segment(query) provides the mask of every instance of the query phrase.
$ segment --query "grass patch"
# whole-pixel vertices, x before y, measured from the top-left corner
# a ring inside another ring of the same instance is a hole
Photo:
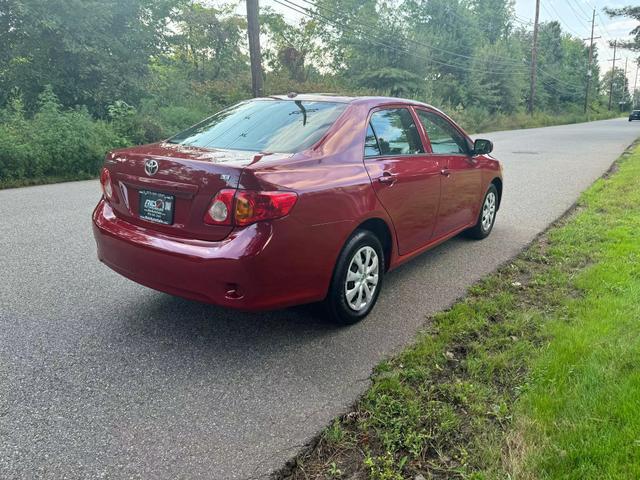
[[[588,114],[578,111],[558,113],[537,111],[532,115],[522,112],[507,115],[498,113],[493,115],[488,115],[483,111],[472,109],[449,112],[456,121],[470,134],[508,130],[513,130],[581,123],[622,117],[627,116],[629,112],[619,113],[621,112],[603,110],[599,111],[592,111]]]
[[[431,318],[413,346],[377,367],[369,389],[348,414],[332,423],[310,449],[273,477],[281,479],[355,479],[392,480],[409,478],[476,479],[536,478],[615,479],[640,478],[640,280],[640,147],[623,155],[615,172],[602,178],[581,196],[576,208],[514,260],[470,289],[468,296],[448,310]]]

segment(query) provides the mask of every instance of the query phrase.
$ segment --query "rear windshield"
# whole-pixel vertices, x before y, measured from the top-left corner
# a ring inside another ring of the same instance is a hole
[[[239,150],[276,153],[291,153],[305,149],[317,142],[345,109],[347,104],[318,101],[280,100],[262,99],[244,102],[222,111],[171,138],[170,143],[207,148],[232,149]]]

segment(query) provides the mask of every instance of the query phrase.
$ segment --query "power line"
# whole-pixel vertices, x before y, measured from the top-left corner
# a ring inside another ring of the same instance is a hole
[[[555,16],[558,20],[558,22],[563,24],[567,30],[569,30],[579,36],[581,36],[582,35],[568,25],[568,24],[559,14],[555,8],[552,3],[549,3],[549,7],[552,9],[555,14]],[[549,12],[546,7],[544,3],[542,6],[545,11],[550,17],[554,18],[554,15]]]
[[[602,22],[602,25],[598,25],[598,26],[603,28],[610,40],[613,36],[608,30],[606,27],[605,22],[599,12],[597,12],[598,19]]]
[[[541,83],[552,90],[561,95],[565,95],[578,97],[579,96],[583,93],[576,90],[563,89],[565,90],[558,89],[555,85],[554,85],[550,83],[543,80],[541,80]]]
[[[451,64],[430,58],[424,57],[402,47],[389,44],[372,35],[366,34],[361,31],[356,33],[358,33],[372,42],[377,45],[399,52],[407,53],[415,57],[425,61],[463,70],[467,70],[469,69],[455,64]],[[340,26],[347,31],[351,29],[336,21],[332,20],[317,13],[312,13],[307,9],[287,0],[284,0],[285,4],[279,0],[272,0],[276,3],[308,17],[317,19],[320,18],[332,26]]]
[[[499,71],[491,70],[472,69],[468,64],[464,65],[454,64],[440,61],[433,58],[428,58],[418,54],[411,50],[400,46],[390,44],[370,33],[364,33],[373,30],[374,25],[368,24],[361,24],[357,22],[352,22],[357,26],[366,30],[356,31],[354,28],[347,26],[340,22],[313,11],[290,0],[272,0],[276,3],[310,18],[321,19],[331,26],[339,26],[345,31],[351,33],[358,33],[370,41],[375,44],[394,51],[405,53],[425,61],[456,69],[467,72],[471,71],[476,72],[497,75],[501,74],[508,75],[524,75],[529,74],[523,70],[525,65],[519,66],[514,61],[514,71],[507,71],[503,72]],[[540,73],[545,76],[553,79],[560,83],[565,84],[565,93],[575,94],[576,90],[581,87],[565,82],[550,74],[543,69],[539,69]],[[448,53],[472,59],[472,57],[447,51],[443,49],[438,49]],[[559,89],[543,81],[543,83],[558,92],[562,93]],[[428,48],[432,46],[409,40],[413,43],[424,46]],[[325,10],[336,15],[339,13],[325,7]],[[306,3],[316,6],[314,3],[308,0],[302,0]]]
[[[473,56],[466,55],[451,51],[435,46],[420,42],[416,40],[410,40],[415,44],[426,48],[442,52],[447,55],[451,55],[469,60],[474,60]],[[343,13],[324,6],[321,7],[312,1],[308,0],[300,0],[311,6],[325,11],[337,17],[342,17]],[[520,67],[524,67],[523,62],[519,62],[511,58],[499,56],[494,57],[503,60],[504,65],[514,65]],[[318,12],[314,12],[308,8],[296,4],[290,0],[284,0],[284,1],[313,14]],[[366,28],[367,30],[376,28],[376,26],[371,24],[365,23],[355,22],[359,27]],[[462,18],[452,10],[447,11],[458,18]],[[339,24],[344,28],[349,28],[343,24]]]
[[[414,40],[410,40],[411,42],[424,47],[442,51],[450,55],[461,57],[468,59],[473,59],[474,57],[469,56],[450,51],[437,47],[425,44]],[[300,0],[318,9],[321,9],[337,17],[343,17],[344,13],[325,7],[321,7],[310,0]],[[544,75],[570,87],[580,89],[581,87],[562,80],[558,78],[539,67],[536,69]],[[510,64],[519,69],[527,68],[524,62],[518,62],[510,58],[498,56],[493,57],[503,60],[505,65]],[[365,28],[369,31],[375,29],[375,25],[365,23],[353,22],[360,27]],[[291,0],[283,0],[286,2],[308,11],[312,16],[314,12],[307,8],[296,4]],[[452,14],[458,18],[463,18],[452,10],[448,10],[448,13]],[[454,65],[448,64],[446,65],[457,67],[462,69],[458,64]],[[484,73],[500,73],[502,72],[484,71]],[[348,29],[344,24],[340,24],[343,28]],[[468,68],[463,69],[468,71]]]
[[[596,11],[596,15],[601,23],[596,23],[596,27],[597,27],[601,36],[603,37],[609,42],[613,37],[606,27],[606,23],[600,14],[596,5],[587,0],[584,0],[592,9]]]
[[[580,1],[578,0],[573,0],[578,8],[584,15],[588,22],[590,12],[584,10]]]
[[[523,25],[532,26],[533,24],[532,20],[522,18],[515,14],[513,14],[513,19],[517,22],[523,24]]]
[[[539,67],[538,68],[538,72],[546,76],[547,77],[552,79],[559,83],[564,85],[566,88],[577,89],[583,88],[582,87],[566,81],[559,78],[553,75],[547,71]]]
[[[565,85],[565,88],[573,94],[582,87],[567,82],[556,77],[538,66],[537,71],[543,75],[552,79],[561,84]],[[419,58],[459,69],[465,71],[469,71],[472,69],[465,65],[464,67],[457,64],[449,64],[445,62],[440,62],[417,55],[412,51],[405,49],[401,49],[401,51],[408,53]],[[500,72],[474,69],[473,72],[478,72],[492,74],[513,74],[528,75],[528,72],[523,71],[507,72]],[[372,29],[375,27],[370,24],[362,24],[358,22],[353,22],[358,26]],[[298,12],[313,17],[314,13],[308,9],[299,6],[297,7],[305,9],[307,13],[303,12]],[[339,12],[326,8],[325,10],[335,15],[344,16]],[[395,50],[399,50],[397,46],[386,44],[381,44]],[[312,5],[316,5],[309,0],[301,0]],[[296,5],[292,0],[284,0],[285,2]],[[520,66],[516,65],[517,69],[525,69],[524,65]],[[344,24],[340,24],[344,29],[349,30]],[[415,41],[411,42],[420,45],[425,45]],[[322,17],[331,23],[333,20]],[[367,36],[371,39],[371,35],[364,34]],[[467,58],[472,58],[474,57],[463,56]],[[447,52],[454,54],[456,52]],[[374,37],[378,40],[381,39]]]
[[[435,63],[440,65],[458,69],[464,71],[470,71],[471,69],[467,64],[463,65],[445,62],[432,58],[425,57],[418,54],[409,49],[388,43],[372,34],[366,33],[374,27],[371,25],[363,25],[353,22],[364,30],[356,32],[372,41],[378,45],[408,54],[426,61]],[[346,31],[354,31],[354,29],[341,23],[336,20],[331,19],[317,12],[314,12],[307,8],[299,5],[290,0],[283,0],[286,4],[279,0],[273,0],[273,1],[308,17],[313,18],[321,18],[330,25],[342,27]],[[518,74],[523,74],[524,72],[513,71],[499,72],[501,71],[473,69],[473,71],[484,73],[509,75]],[[441,50],[448,54],[462,57],[473,60],[473,57],[441,49],[412,41],[412,43],[429,48]],[[524,68],[524,65],[520,66],[510,58],[513,63],[512,68]]]
[[[581,17],[582,14],[584,14],[584,12],[580,13],[574,8],[573,3],[574,0],[567,0],[567,3],[576,16],[577,19],[582,21],[588,24],[588,19],[585,18],[587,17]]]

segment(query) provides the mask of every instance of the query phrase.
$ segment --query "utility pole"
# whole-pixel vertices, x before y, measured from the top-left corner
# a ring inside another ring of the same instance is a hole
[[[623,91],[626,93],[628,93],[628,84],[627,73],[628,61],[628,57],[625,57],[625,67],[624,74]],[[625,99],[626,95],[623,94],[623,102]],[[625,85],[627,85],[627,88],[625,88]]]
[[[539,20],[540,0],[536,0],[536,5],[534,25],[533,36],[533,41],[531,59],[530,88],[529,109],[529,113],[533,115],[534,106],[536,89],[536,79],[537,57],[537,48]]]
[[[590,89],[590,85],[592,74],[591,65],[592,67],[593,51],[594,31],[595,17],[596,11],[594,8],[593,11],[591,26],[591,31],[589,53],[589,57],[587,71],[587,75],[585,95],[584,112],[586,115],[588,106],[588,98]],[[600,36],[595,38],[601,38]]]
[[[260,37],[259,19],[258,15],[259,9],[258,0],[246,0],[247,8],[247,15],[248,35],[251,67],[252,89],[253,97],[261,97],[263,89],[263,80],[261,62]]]
[[[638,72],[640,69],[640,63],[638,63],[636,69],[636,73],[634,83],[634,87],[632,96],[632,100],[633,108],[635,108],[636,104],[635,100],[636,96],[637,85],[638,77]]]
[[[613,82],[614,84],[615,70],[616,55],[617,45],[617,40],[618,39],[614,40],[614,55],[612,61],[613,62],[612,67],[610,83],[610,89],[609,96],[608,109],[610,112],[612,104]]]

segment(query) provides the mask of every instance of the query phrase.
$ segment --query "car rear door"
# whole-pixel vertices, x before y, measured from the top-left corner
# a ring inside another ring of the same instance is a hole
[[[440,172],[442,159],[427,155],[418,129],[416,119],[410,108],[397,106],[374,110],[370,117],[365,144],[365,164],[378,198],[392,219],[398,241],[398,250],[401,255],[408,253],[428,243],[431,238],[436,221],[440,197]]]
[[[471,224],[475,221],[482,194],[482,174],[479,164],[471,155],[467,139],[450,121],[436,111],[416,107],[416,114],[427,138],[429,152],[428,157],[438,162],[442,167],[442,179],[440,207],[433,234],[433,238],[439,238]]]

